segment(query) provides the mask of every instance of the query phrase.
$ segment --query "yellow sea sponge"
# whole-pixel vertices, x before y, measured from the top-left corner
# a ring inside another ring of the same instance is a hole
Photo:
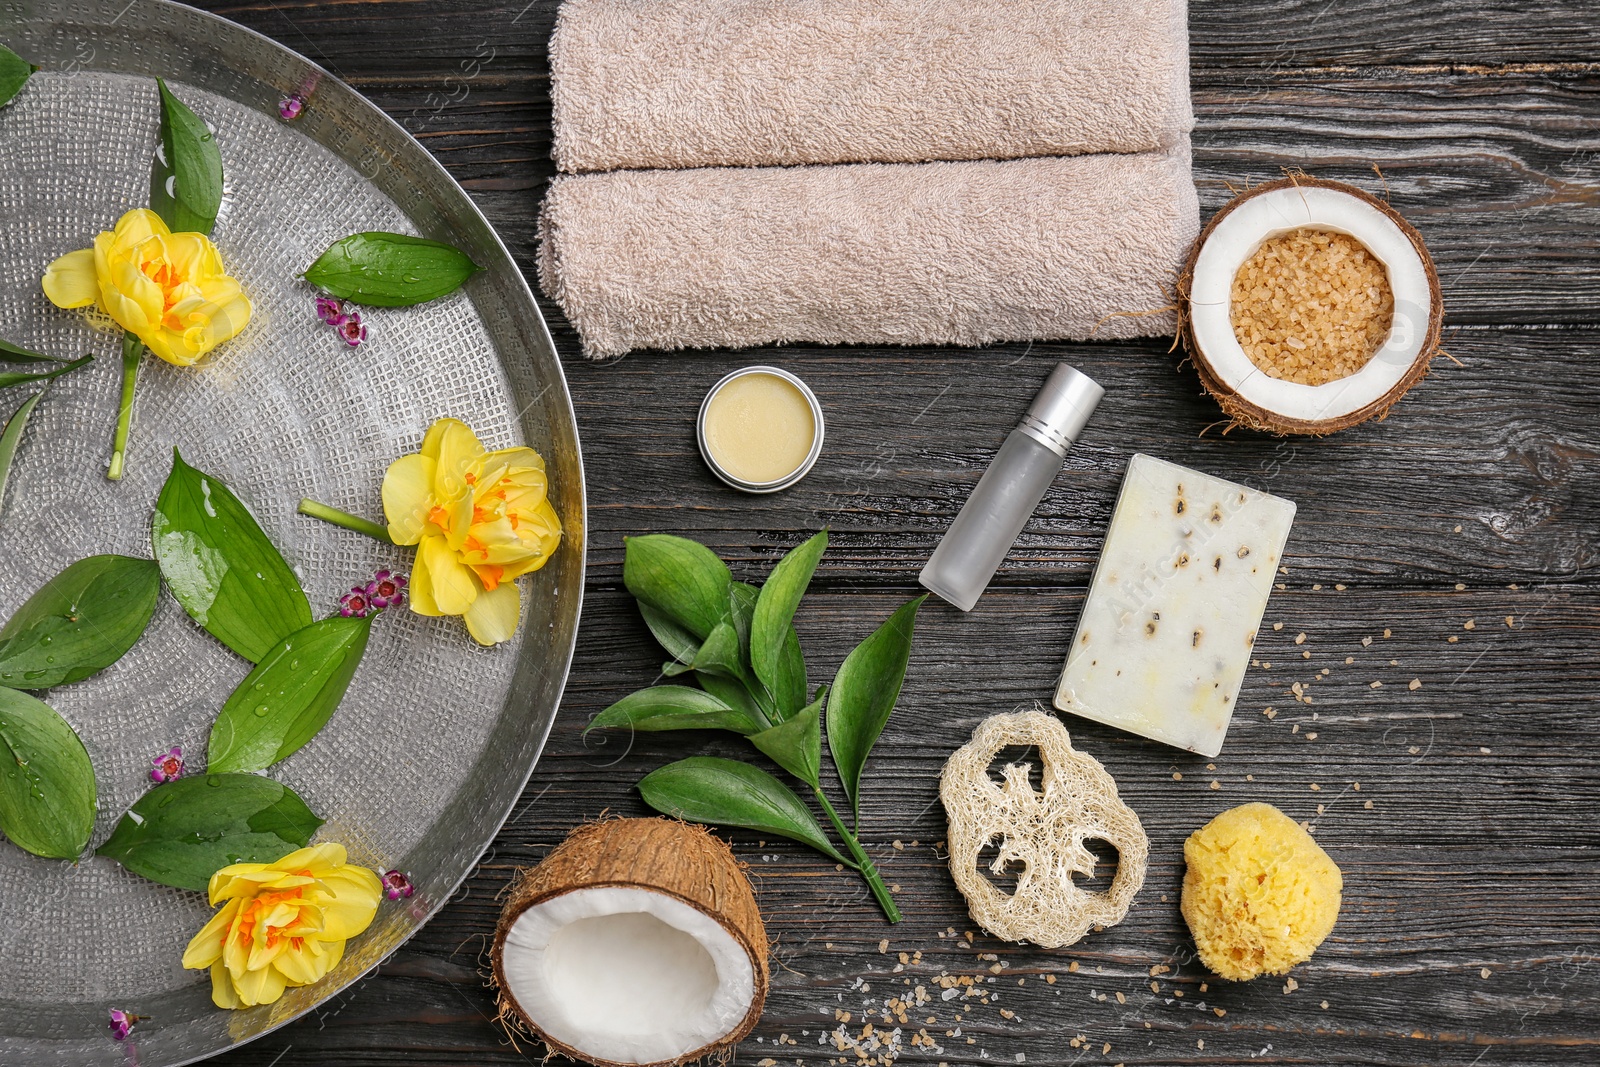
[[[1244,981],[1266,974],[1281,974],[1310,958],[1335,925],[1341,901],[1342,875],[1337,865],[1304,829],[1278,809],[1266,803],[1249,803],[1222,813],[1190,836],[1183,847],[1187,866],[1180,905],[1204,964],[1222,978]]]

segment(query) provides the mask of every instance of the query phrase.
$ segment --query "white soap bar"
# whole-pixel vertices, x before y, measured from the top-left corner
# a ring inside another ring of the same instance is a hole
[[[1139,453],[1131,459],[1055,698],[1056,708],[1207,756],[1219,754],[1295,512],[1293,502]]]

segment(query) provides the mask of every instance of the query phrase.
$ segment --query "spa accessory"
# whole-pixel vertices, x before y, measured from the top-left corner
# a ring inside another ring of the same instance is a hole
[[[1185,0],[1022,0],[982,6],[948,0],[639,0],[569,0],[561,6],[550,50],[555,160],[562,171],[818,163],[996,159],[1108,152],[1130,153],[1174,147],[1192,127]]]
[[[992,716],[978,725],[970,741],[951,756],[941,774],[940,797],[947,814],[949,868],[975,922],[997,937],[1055,948],[1075,943],[1092,928],[1098,930],[1121,922],[1145,879],[1149,841],[1135,812],[1120,799],[1114,779],[1094,757],[1075,749],[1060,720],[1036,706],[1034,710]],[[1115,847],[1114,876],[1104,892],[1077,884],[1094,878],[1100,865],[1088,844],[1094,840]],[[1019,746],[1037,747],[1040,765],[1035,784],[1029,763],[991,767],[1002,750]],[[997,876],[1011,870],[1017,879],[1013,892],[1003,891],[983,871],[982,852],[991,844],[999,845],[987,873]]]
[[[820,403],[806,384],[791,373],[775,367],[757,365],[737,370],[724,377],[706,394],[697,418],[697,437],[702,456],[714,474],[726,484],[750,493],[771,493],[793,485],[808,473],[820,454],[824,436],[824,420]]]
[[[1207,756],[1219,754],[1295,512],[1293,502],[1138,453],[1131,459],[1054,701],[1057,708]]]
[[[1250,189],[1234,198],[1213,217],[1190,253],[1177,287],[1184,309],[1181,335],[1201,381],[1233,423],[1276,434],[1323,435],[1382,417],[1426,374],[1439,346],[1443,309],[1439,278],[1421,235],[1388,204],[1353,186],[1297,175]],[[1371,286],[1370,297],[1388,303],[1389,324],[1378,323],[1379,348],[1352,373],[1345,360],[1331,359],[1317,338],[1356,318],[1362,304],[1340,288],[1370,286],[1346,260],[1324,254],[1284,267],[1282,259],[1257,272],[1254,261],[1266,241],[1310,230],[1346,235],[1383,266],[1389,292]],[[1259,364],[1243,346],[1249,343],[1259,358],[1280,336],[1284,345],[1308,354],[1294,366],[1303,374],[1275,373]],[[1240,279],[1249,284],[1249,294],[1241,293]],[[1293,323],[1295,336],[1280,327]]]
[[[1056,366],[1016,429],[1007,438],[919,576],[920,584],[965,612],[972,609],[1062,467],[1067,452],[1087,422],[1105,391],[1095,381],[1063,362]]]
[[[922,164],[630,171],[554,178],[540,217],[539,282],[576,327],[590,358],[612,357],[636,348],[744,347],[766,343],[980,345],[992,342],[1171,335],[1177,319],[1169,311],[1172,279],[1198,229],[1198,208],[1186,147],[1169,153]]]

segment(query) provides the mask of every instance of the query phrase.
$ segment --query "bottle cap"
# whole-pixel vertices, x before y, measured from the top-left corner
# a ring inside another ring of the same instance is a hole
[[[1058,363],[1020,423],[1020,429],[1043,445],[1064,456],[1080,434],[1104,394],[1104,389],[1092,379],[1065,363]]]

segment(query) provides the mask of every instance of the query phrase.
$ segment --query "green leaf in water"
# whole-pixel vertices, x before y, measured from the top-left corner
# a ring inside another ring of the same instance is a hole
[[[173,469],[158,498],[152,525],[152,548],[171,592],[196,622],[238,654],[255,663],[292,634],[312,624],[310,605],[292,570],[245,507],[222,482],[186,464],[175,449]]]
[[[762,727],[745,711],[732,707],[706,692],[685,686],[659,685],[638,691],[613,704],[596,716],[585,730],[626,725],[643,732],[691,729],[722,729],[748,735],[757,733]]]
[[[8,105],[20,91],[31,76],[38,68],[24,60],[10,49],[0,46],[0,106]]]
[[[86,355],[68,363],[64,363],[52,370],[40,372],[8,372],[0,373],[0,389],[20,384],[39,382],[44,383],[72,372],[92,362],[94,358],[92,355]]]
[[[646,535],[625,538],[624,584],[642,604],[647,604],[698,641],[704,641],[711,631],[729,616],[731,576],[727,566],[705,546],[687,539],[668,535]]]
[[[73,729],[49,706],[25,693],[0,687],[0,829],[19,848],[45,858],[76,859],[87,845],[95,818],[96,790],[93,768],[85,748]]]
[[[825,685],[815,701],[785,721],[749,738],[754,746],[789,772],[815,789],[820,789],[820,717],[826,698],[827,687]]]
[[[220,209],[223,190],[223,168],[219,150],[211,128],[169,90],[163,80],[157,78],[160,103],[160,150],[152,160],[150,178],[150,208],[164,220],[173,232],[196,232],[210,235]]]
[[[96,854],[112,858],[136,874],[161,884],[204,892],[212,874],[223,867],[238,862],[270,863],[305,845],[322,822],[291,789],[274,780],[253,774],[208,773],[157,785],[134,803]]]
[[[786,554],[761,588],[752,621],[750,635],[750,659],[756,675],[785,714],[793,714],[805,704],[806,686],[803,656],[798,659],[799,677],[795,677],[795,656],[801,648],[792,628],[792,620],[828,542],[827,530],[822,530]]]
[[[306,280],[334,296],[363,305],[386,307],[409,306],[433,300],[455,291],[480,269],[467,255],[449,244],[394,233],[368,232],[354,234],[335,242],[304,272]]]
[[[302,747],[326,724],[338,707],[360,663],[370,634],[373,617],[335,617],[314,623],[288,637],[269,652],[226,701],[213,726],[208,745],[208,769],[218,772],[263,770]]]
[[[663,814],[693,822],[744,828],[794,839],[852,868],[857,865],[834,849],[809,809],[787,786],[766,771],[737,761],[713,757],[691,757],[665,766],[642,778],[638,787],[646,803]]]
[[[100,555],[77,561],[48,581],[0,629],[0,686],[17,689],[40,690],[84,680],[119,660],[144,634],[158,602],[161,578],[155,561],[114,555]]]
[[[0,338],[0,362],[25,363],[48,363],[61,364],[69,361],[56,357],[49,356],[26,349]]]
[[[859,785],[869,754],[895,708],[908,663],[916,614],[927,594],[907,602],[848,655],[835,676],[826,719],[829,749],[858,823],[860,811]]]
[[[11,469],[24,431],[33,411],[44,395],[42,391],[26,399],[7,422],[3,431],[0,431],[0,507],[4,504],[6,487]]]

